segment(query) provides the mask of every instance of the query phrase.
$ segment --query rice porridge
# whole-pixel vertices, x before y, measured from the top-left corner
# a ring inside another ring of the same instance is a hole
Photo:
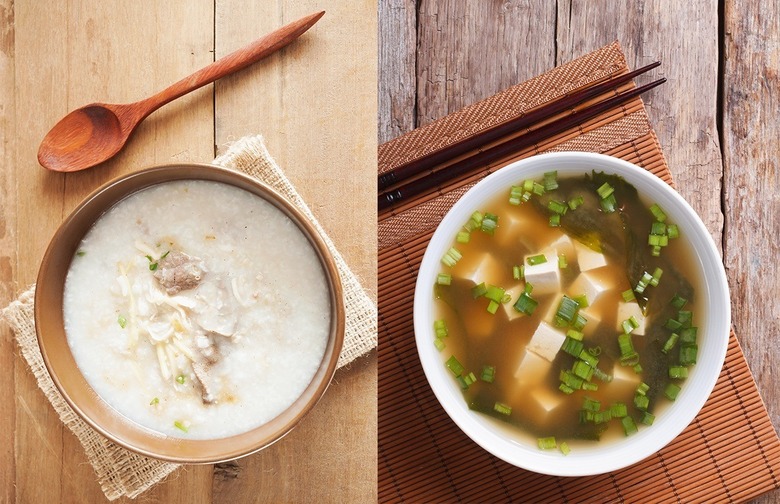
[[[293,403],[310,383],[323,358],[330,330],[330,305],[327,279],[315,250],[295,223],[269,202],[244,190],[218,182],[187,180],[159,184],[132,194],[105,213],[82,240],[70,266],[65,285],[64,314],[67,339],[75,359],[90,386],[115,409],[134,422],[165,435],[195,439],[212,439],[238,434],[267,423]]]

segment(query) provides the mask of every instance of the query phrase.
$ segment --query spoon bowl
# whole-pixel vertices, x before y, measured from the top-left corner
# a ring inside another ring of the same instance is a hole
[[[111,158],[122,149],[136,128],[148,115],[169,102],[218,79],[242,69],[279,50],[289,44],[310,28],[324,15],[324,11],[319,11],[293,22],[214,62],[147,99],[128,104],[112,104],[94,103],[75,110],[63,117],[45,136],[38,150],[38,161],[44,168],[59,172],[73,172],[93,167]]]

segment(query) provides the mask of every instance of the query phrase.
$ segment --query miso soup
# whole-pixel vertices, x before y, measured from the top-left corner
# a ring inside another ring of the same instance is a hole
[[[470,408],[505,423],[520,438],[530,438],[544,449],[558,447],[565,453],[580,440],[592,441],[622,438],[652,424],[657,413],[676,398],[697,356],[698,319],[696,293],[700,283],[691,247],[658,205],[642,199],[635,188],[619,177],[600,173],[559,179],[554,171],[539,179],[521,182],[476,211],[459,232],[442,260],[436,283],[434,341],[446,365],[459,385]]]

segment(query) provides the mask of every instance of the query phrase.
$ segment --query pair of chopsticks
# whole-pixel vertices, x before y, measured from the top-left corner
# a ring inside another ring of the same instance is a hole
[[[627,91],[616,93],[609,97],[578,110],[572,108],[595,97],[615,90],[619,86],[644,73],[659,66],[661,62],[655,62],[639,69],[573,92],[559,99],[541,106],[517,118],[496,126],[458,143],[443,148],[404,164],[378,176],[378,206],[380,211],[414,196],[437,187],[453,179],[505,157],[569,129],[606,111],[620,106],[645,92],[667,81],[664,77],[648,84]],[[478,148],[524,129],[529,130],[523,134],[484,150]],[[562,113],[571,108],[570,113],[545,125],[532,129],[535,124]],[[438,166],[476,149],[474,154],[436,171]]]

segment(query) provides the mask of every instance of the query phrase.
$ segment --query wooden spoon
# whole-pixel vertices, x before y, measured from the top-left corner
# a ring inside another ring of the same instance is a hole
[[[321,11],[295,21],[216,61],[149,98],[131,104],[115,104],[93,103],[73,111],[61,119],[47,134],[39,147],[38,156],[39,163],[47,169],[60,172],[71,172],[90,168],[109,159],[120,151],[138,125],[151,113],[171,101],[220,78],[244,68],[286,46],[310,28],[325,14]]]

